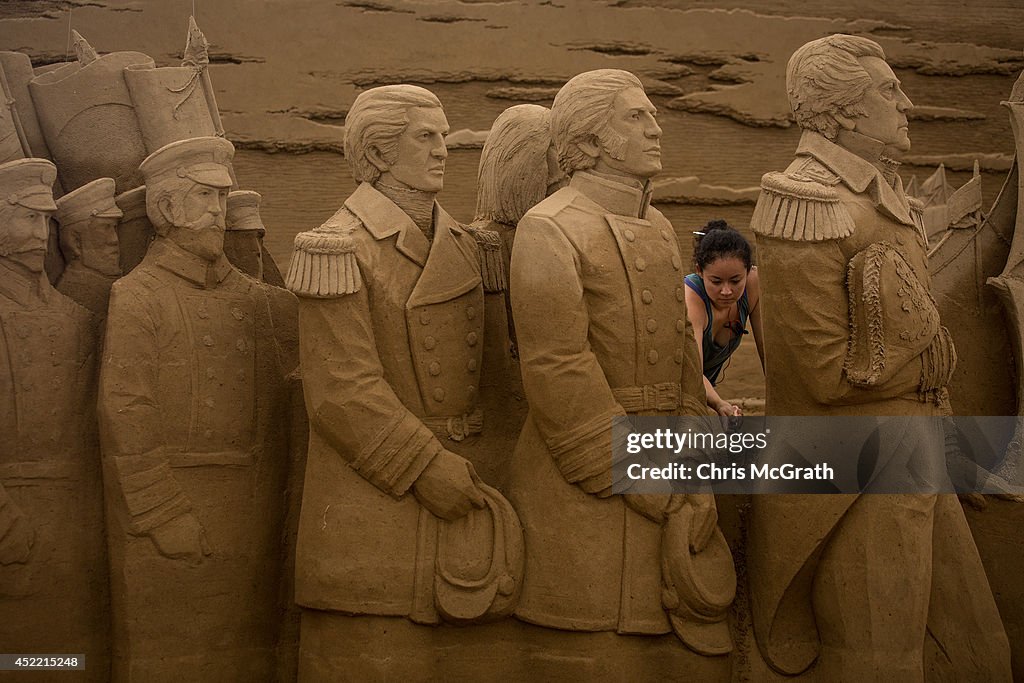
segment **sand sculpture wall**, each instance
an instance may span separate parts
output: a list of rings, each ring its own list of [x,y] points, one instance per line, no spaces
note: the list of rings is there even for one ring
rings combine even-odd
[[[898,672],[928,678],[968,671],[988,679],[1024,675],[1024,603],[1015,569],[1024,551],[1014,532],[1023,514],[1018,498],[943,497],[918,511],[943,531],[927,578],[914,558],[901,574],[936,586],[922,601],[933,636],[889,657],[882,647],[917,617],[899,614],[888,636],[852,603],[851,591],[813,587],[823,607],[809,631],[782,596],[805,589],[787,564],[807,551],[809,576],[844,577],[869,539],[858,532],[894,515],[867,505],[738,496],[607,499],[602,431],[586,427],[615,413],[704,414],[689,327],[676,281],[689,270],[692,228],[724,216],[756,243],[768,304],[791,314],[770,319],[767,389],[750,343],[733,359],[720,388],[749,413],[809,411],[780,364],[797,323],[791,300],[813,287],[812,307],[845,305],[845,273],[835,274],[836,297],[824,291],[825,268],[787,282],[791,262],[817,263],[823,244],[789,243],[793,231],[766,218],[770,202],[818,201],[780,173],[806,150],[785,89],[787,59],[801,44],[834,32],[876,40],[915,106],[907,108],[913,148],[900,150],[899,192],[908,214],[865,228],[839,248],[845,259],[906,230],[899,246],[948,329],[932,345],[959,349],[956,370],[924,388],[959,415],[1015,415],[1019,412],[1018,175],[1021,52],[1011,28],[1024,14],[1004,7],[951,23],[940,6],[907,15],[887,6],[821,7],[821,17],[792,17],[788,6],[680,10],[667,4],[388,2],[282,8],[253,3],[197,9],[210,42],[178,7],[95,3],[60,12],[40,1],[0,10],[0,62],[7,105],[0,113],[0,196],[44,198],[39,269],[0,265],[10,435],[0,466],[0,609],[0,652],[85,654],[89,680],[336,680],[396,676],[425,681],[449,677],[760,680]],[[627,168],[641,192],[607,184],[603,147],[580,147],[598,166],[558,168],[559,145],[522,163],[538,194],[513,213],[482,209],[475,199],[492,122],[510,105],[526,102],[548,136],[579,94],[555,96],[572,75],[608,67],[632,72],[660,127],[637,135],[660,141],[659,169]],[[431,141],[419,155],[351,143],[362,94],[396,83],[419,83],[382,92],[412,97]],[[907,597],[889,568],[867,561],[865,590]],[[587,231],[589,200],[609,240],[581,250],[575,231]],[[797,507],[811,534],[840,539],[808,550],[792,518]],[[433,165],[433,183],[406,175],[410,158]],[[646,311],[635,334],[616,310]],[[671,400],[630,389],[674,385]],[[529,146],[521,141],[499,156],[498,169]],[[547,364],[555,355],[575,369],[562,377]],[[514,234],[530,242],[512,259]],[[647,243],[634,223],[658,228]]]

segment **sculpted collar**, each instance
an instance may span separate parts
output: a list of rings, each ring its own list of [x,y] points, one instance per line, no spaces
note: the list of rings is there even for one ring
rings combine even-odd
[[[914,226],[901,180],[895,174],[892,186],[886,179],[882,171],[876,166],[854,152],[828,140],[820,133],[804,130],[796,154],[813,157],[836,174],[849,189],[859,194],[869,192],[877,207],[905,225]],[[859,140],[858,149],[861,153],[872,155],[879,159],[884,148],[883,144],[862,136],[857,136]]]
[[[652,194],[650,181],[644,182],[594,173],[593,171],[576,171],[572,176],[569,185],[612,214],[644,219],[650,204]]]
[[[52,287],[45,273],[40,273],[38,277],[26,277],[22,271],[9,265],[4,258],[0,258],[0,296],[5,297],[26,308],[32,308],[47,303],[50,293],[55,291]]]
[[[396,249],[422,267],[426,264],[431,248],[430,243],[411,217],[392,201],[368,183],[363,182],[345,202],[345,206],[359,219],[376,240],[381,240],[397,234]],[[453,219],[435,201],[433,205],[433,219],[436,242],[442,231],[447,230],[456,235],[461,235],[463,231]]]
[[[234,270],[227,258],[223,253],[212,263],[186,251],[168,239],[158,236],[150,247],[150,253],[155,264],[201,288],[212,288],[220,283]]]

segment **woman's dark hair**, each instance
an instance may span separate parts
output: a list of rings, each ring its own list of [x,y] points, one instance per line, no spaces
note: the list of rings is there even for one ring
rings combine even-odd
[[[748,272],[752,265],[752,256],[750,244],[744,237],[724,220],[717,219],[708,222],[699,232],[695,232],[694,255],[694,264],[698,270],[702,270],[708,265],[718,259],[735,257],[741,260]]]

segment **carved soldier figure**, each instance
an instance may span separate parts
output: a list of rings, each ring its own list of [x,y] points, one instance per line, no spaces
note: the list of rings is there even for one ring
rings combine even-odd
[[[279,613],[279,586],[287,456],[288,406],[283,379],[292,369],[278,339],[292,295],[237,272],[222,251],[233,145],[221,138],[207,137],[170,143],[145,159],[139,169],[147,182],[146,208],[157,235],[140,265],[113,286],[100,380],[99,410],[106,486],[115,638],[115,678],[119,680],[222,679],[267,680],[274,677]]]
[[[89,183],[58,199],[56,203],[61,249],[67,263],[56,289],[91,311],[100,319],[106,318],[111,285],[121,274],[116,226],[124,214],[117,206],[114,195],[115,184],[111,178],[103,178]]]
[[[525,213],[548,195],[564,185],[567,179],[558,164],[550,131],[550,110],[538,105],[525,104],[509,107],[496,118],[482,150],[478,173],[478,190],[475,219],[471,227],[494,231],[501,237],[501,253],[506,273],[510,272],[510,262],[516,226]],[[514,344],[514,327],[512,323],[511,305],[506,292],[503,303],[508,315],[510,336]]]
[[[479,478],[471,462],[508,454],[483,452],[479,435],[487,427],[479,403],[485,329],[484,282],[501,274],[490,272],[474,235],[453,220],[433,199],[443,186],[448,123],[437,97],[420,87],[402,85],[374,88],[359,95],[346,117],[345,152],[359,186],[338,212],[321,227],[298,235],[287,283],[299,297],[301,366],[311,430],[296,560],[296,600],[303,608],[299,676],[304,680],[435,678],[469,675],[456,668],[455,642],[461,655],[470,635],[461,630],[429,627],[442,621],[473,622],[510,611],[518,589],[522,547],[521,530],[508,502]]]
[[[510,465],[509,495],[522,519],[528,551],[523,593],[515,616],[545,628],[532,631],[538,645],[532,671],[541,676],[561,654],[574,668],[559,674],[648,679],[686,674],[705,680],[728,678],[729,659],[701,657],[680,644],[672,632],[700,654],[725,654],[732,648],[724,616],[736,588],[731,557],[717,526],[716,507],[712,495],[610,495],[612,484],[612,420],[626,414],[707,416],[701,371],[694,339],[687,321],[681,257],[671,223],[650,204],[650,179],[661,170],[660,137],[655,110],[636,76],[620,70],[597,70],[575,76],[557,94],[552,109],[552,131],[561,166],[571,177],[569,184],[529,210],[517,226],[510,284],[529,414]],[[687,593],[682,578],[701,584],[701,578],[679,574],[680,560],[692,567],[711,568],[711,580],[723,584],[697,624],[692,618],[695,602],[711,596]]]
[[[949,413],[946,386],[957,359],[929,292],[929,276],[920,206],[907,200],[891,154],[910,149],[906,113],[912,106],[878,44],[861,37],[835,35],[809,42],[794,53],[787,68],[787,90],[802,136],[795,159],[785,172],[765,174],[752,225],[757,236],[766,312],[764,326],[768,415],[843,415],[940,416]],[[1009,680],[1008,645],[979,557],[957,500],[953,495],[754,496],[748,556],[755,632],[763,656],[773,668],[788,675],[809,671],[820,680],[923,680],[933,674],[943,680]],[[881,422],[876,472],[885,473],[890,464],[916,462],[928,479],[928,463],[943,462],[944,440],[941,419],[890,420]],[[831,445],[835,435],[805,435]]]
[[[43,159],[24,159],[0,165],[0,277],[0,589],[0,641],[6,651],[30,653],[84,653],[88,662],[89,680],[104,681],[108,676],[108,599],[101,482],[93,406],[95,329],[88,311],[53,289],[44,271],[49,216],[57,209],[50,192],[57,174],[53,164]]]
[[[267,250],[264,243],[266,232],[260,213],[261,194],[248,190],[237,190],[229,193],[226,222],[225,245],[225,252],[232,263],[237,268],[250,276],[276,286],[284,287],[284,281],[276,263]]]

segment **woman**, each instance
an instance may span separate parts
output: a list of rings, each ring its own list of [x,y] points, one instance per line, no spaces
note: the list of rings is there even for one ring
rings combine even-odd
[[[751,263],[751,248],[746,239],[723,220],[715,220],[708,223],[697,235],[694,253],[696,272],[685,277],[687,313],[693,327],[701,357],[708,405],[722,416],[730,417],[742,415],[741,409],[720,397],[715,388],[722,370],[746,333],[748,320],[752,329],[763,371],[764,359],[762,331],[759,306],[760,293],[757,269]]]

